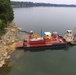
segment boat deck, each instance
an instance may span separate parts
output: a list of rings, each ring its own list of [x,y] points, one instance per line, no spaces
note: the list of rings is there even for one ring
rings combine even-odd
[[[34,41],[30,41],[29,36],[28,35],[24,37],[24,39],[26,42],[21,41],[17,42],[16,46],[17,48],[22,47],[23,47],[23,46],[27,48],[38,47],[46,47],[54,45],[64,45],[66,43],[63,41],[64,40],[59,37],[57,38],[51,37],[51,39],[49,39],[43,40],[45,39],[41,40],[37,41],[37,42],[35,41],[38,39],[34,38],[37,39]],[[37,38],[42,38],[40,37],[39,37]],[[32,40],[33,40],[33,39],[32,38]]]
[[[49,39],[45,40],[45,43],[41,43],[35,44],[36,43],[32,44],[29,44],[29,37],[27,36],[25,36],[25,40],[28,42],[25,42],[27,48],[28,47],[36,47],[40,46],[38,47],[46,46],[50,46],[54,44],[64,44],[64,41],[60,38],[56,38],[56,39],[52,37],[50,38],[52,39]],[[41,38],[40,36],[39,38]]]
[[[16,48],[22,48],[23,46],[23,41],[18,41],[20,42],[16,42]]]

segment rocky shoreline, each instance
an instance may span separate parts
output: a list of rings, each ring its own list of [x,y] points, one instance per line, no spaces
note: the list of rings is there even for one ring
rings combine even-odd
[[[10,22],[12,23],[9,23],[6,29],[6,33],[1,37],[0,42],[0,67],[2,67],[5,63],[6,65],[6,61],[9,60],[10,57],[12,52],[16,49],[16,42],[19,41],[18,36],[18,34],[20,30],[20,28],[16,26],[14,22]]]

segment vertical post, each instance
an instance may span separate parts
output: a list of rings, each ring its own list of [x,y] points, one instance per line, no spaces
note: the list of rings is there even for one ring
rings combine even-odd
[[[41,28],[41,38],[42,36],[42,26]]]

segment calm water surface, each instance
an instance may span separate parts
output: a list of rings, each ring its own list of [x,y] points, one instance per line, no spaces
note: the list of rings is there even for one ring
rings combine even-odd
[[[11,59],[10,58],[11,62],[8,66],[9,67],[2,68],[0,71],[0,75],[76,75],[76,46],[68,46],[67,48],[57,49],[49,49],[41,50],[43,49],[39,50],[41,49],[34,51],[27,51],[23,49],[17,50],[13,53]],[[49,7],[35,7],[33,8],[15,8],[14,10],[15,18],[14,20],[17,25],[18,26],[22,28],[24,30],[28,31],[33,30],[34,32],[39,34],[40,36],[41,29],[41,27],[43,31],[48,31],[52,32],[53,31],[57,31],[60,35],[64,36],[63,35],[67,29],[74,29],[75,26],[76,28],[76,8],[57,8],[51,7],[53,8]],[[22,32],[20,35],[24,35]]]

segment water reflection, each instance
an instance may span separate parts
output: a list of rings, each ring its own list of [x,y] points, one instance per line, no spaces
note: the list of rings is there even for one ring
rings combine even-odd
[[[70,69],[71,71],[70,70],[70,74],[72,70],[73,73],[73,70],[72,69],[75,68],[73,64],[74,62],[75,64],[76,60],[74,60],[76,56],[75,52],[76,52],[76,51],[72,51],[73,50],[76,48],[76,46],[67,45],[67,46],[63,48],[59,48],[45,49],[46,48],[42,49],[44,48],[40,49],[42,48],[38,49],[31,49],[33,50],[29,49],[17,49],[12,55],[10,61],[11,61],[13,62],[8,65],[9,66],[5,66],[1,69],[0,70],[0,75],[23,75],[21,74],[26,75],[24,74],[28,75],[32,75],[30,74],[34,75],[38,74],[47,75],[51,75],[49,74],[53,75],[57,73],[57,75],[59,74],[60,75],[63,73],[64,73],[63,75],[67,73],[65,72],[68,72],[67,75],[69,72]],[[13,63],[14,65],[11,64]],[[60,69],[60,73],[59,71]]]
[[[16,74],[21,75],[21,73],[24,74],[29,75],[33,74],[31,75],[42,75],[40,74],[45,75],[51,75],[49,74],[54,75],[62,75],[60,74],[65,75],[69,75],[73,74],[70,72],[75,72],[75,70],[74,70],[76,66],[74,64],[76,63],[75,56],[76,58],[76,54],[74,52],[76,52],[76,51],[74,51],[75,47],[76,46],[72,46],[68,45],[67,47],[63,48],[45,49],[33,49],[35,50],[27,49],[29,50],[25,49],[18,49],[17,51],[18,53],[15,52],[14,55],[14,58],[13,56],[15,63],[14,63],[15,65],[13,69],[15,72],[13,73],[16,75]],[[17,53],[18,54],[19,54],[21,53],[20,57],[18,58],[15,57]],[[17,70],[17,73],[14,73],[16,72]]]

